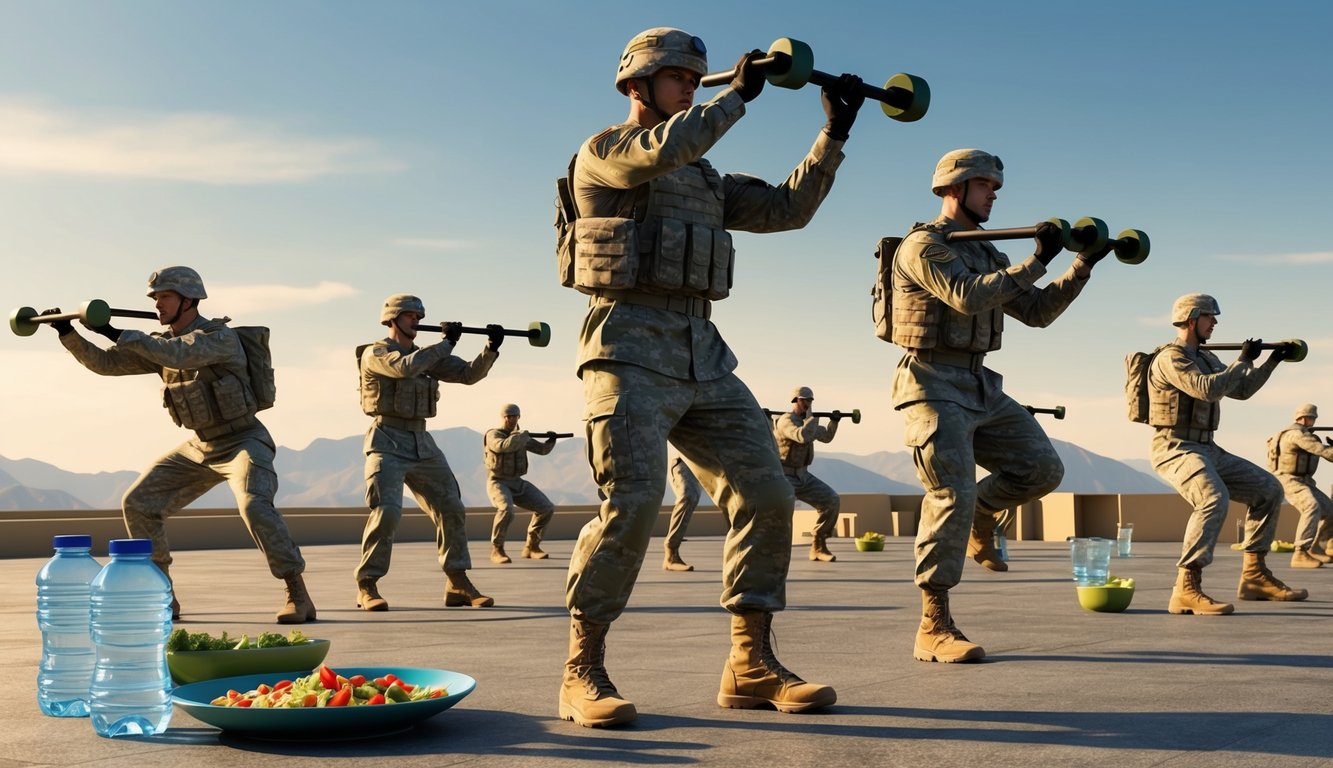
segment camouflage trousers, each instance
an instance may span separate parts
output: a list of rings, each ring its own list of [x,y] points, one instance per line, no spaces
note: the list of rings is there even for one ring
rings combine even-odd
[[[624,609],[640,569],[665,492],[668,437],[696,471],[701,484],[725,514],[729,525],[724,545],[721,605],[731,612],[782,610],[785,606],[785,582],[791,555],[790,531],[794,496],[782,473],[769,421],[748,389],[734,374],[704,382],[676,379],[630,364],[598,361],[583,366],[589,460],[595,480],[606,498],[597,517],[583,527],[572,555],[567,582],[566,602],[574,619],[600,623],[612,623]]]
[[[445,571],[468,570],[471,566],[465,527],[465,510],[456,478],[442,453],[428,454],[416,460],[388,453],[367,453],[365,466],[366,502],[370,512],[363,532],[360,562],[355,573],[357,581],[382,578],[389,570],[395,534],[401,520],[404,484],[411,490],[421,509],[434,523],[439,566]]]
[[[1181,440],[1171,435],[1169,429],[1157,429],[1152,442],[1152,461],[1159,476],[1172,485],[1194,509],[1186,527],[1178,567],[1205,567],[1213,561],[1213,553],[1232,498],[1248,506],[1242,548],[1246,551],[1267,552],[1275,535],[1283,493],[1281,484],[1272,474],[1249,461],[1230,454],[1215,444]]]
[[[507,539],[507,533],[517,508],[530,509],[534,514],[527,530],[527,539],[534,544],[542,540],[544,530],[554,513],[554,506],[542,491],[530,482],[520,478],[497,478],[490,475],[487,487],[489,499],[497,511],[493,522],[492,543],[496,546],[502,546]]]
[[[810,534],[817,539],[827,538],[834,533],[840,508],[840,496],[834,489],[813,475],[805,468],[797,470],[787,469],[786,478],[792,486],[796,500],[807,503],[817,511],[816,523]]]
[[[1308,549],[1313,546],[1320,521],[1325,518],[1333,517],[1333,501],[1322,491],[1316,487],[1311,477],[1280,474],[1277,476],[1284,490],[1286,499],[1298,512],[1299,516],[1293,540],[1295,547],[1299,549]]]
[[[924,490],[915,548],[916,560],[915,583],[920,587],[950,589],[960,581],[974,515],[992,515],[1052,492],[1063,478],[1063,464],[1037,420],[1012,398],[997,392],[991,409],[980,413],[947,401],[917,401],[901,408],[906,420],[905,444],[912,450],[917,473]],[[976,467],[987,469],[990,474],[977,482]]]
[[[700,499],[698,493],[687,490],[677,496],[671,514],[665,544],[665,548],[672,551],[677,551],[684,540],[691,519]]]
[[[272,575],[281,578],[301,574],[306,566],[303,558],[274,502],[278,482],[274,467],[275,450],[271,436],[262,424],[209,442],[191,439],[161,457],[133,483],[124,496],[122,506],[127,531],[131,537],[150,539],[153,543],[153,561],[162,566],[169,566],[173,561],[165,528],[167,519],[220,483],[227,482],[236,498],[240,515],[254,542],[266,558]]]

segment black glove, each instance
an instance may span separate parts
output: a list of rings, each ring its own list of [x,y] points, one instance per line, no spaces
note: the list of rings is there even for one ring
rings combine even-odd
[[[1270,355],[1270,360],[1275,363],[1279,363],[1289,357],[1291,351],[1289,346],[1285,344],[1282,344],[1273,349]]]
[[[741,56],[734,69],[734,75],[730,85],[747,104],[758,96],[762,90],[765,83],[765,78],[761,68],[755,65],[754,61],[766,55],[761,51],[756,49]]]
[[[109,324],[102,325],[93,327],[90,329],[96,333],[105,337],[113,343],[117,342],[123,330],[114,327]]]
[[[71,320],[56,320],[48,322],[50,326],[57,331],[58,336],[62,337],[70,333],[74,330]],[[61,308],[50,308],[38,313],[41,316],[57,314],[61,314]]]
[[[1037,259],[1044,265],[1048,266],[1051,262],[1063,249],[1063,233],[1061,228],[1050,222],[1043,222],[1037,226],[1035,238],[1037,245],[1033,255]]]
[[[837,422],[843,418],[843,414],[839,411],[834,411],[829,414],[828,419],[829,417],[830,421]]]
[[[1240,359],[1252,362],[1258,359],[1261,353],[1260,345],[1262,344],[1262,339],[1247,339],[1243,344],[1239,355]]]
[[[504,340],[505,336],[503,327],[497,324],[487,324],[486,329],[489,349],[493,351],[498,351]]]
[[[1333,437],[1327,437],[1326,436],[1325,441],[1328,446],[1333,447]]]
[[[1100,261],[1114,249],[1114,243],[1108,240],[1108,243],[1102,248],[1096,251],[1090,252],[1081,252],[1077,258],[1085,263],[1090,267],[1094,265]]]
[[[452,343],[456,344],[461,337],[462,333],[462,324],[459,322],[447,322],[443,324],[443,331],[445,339]]]
[[[860,90],[862,79],[854,74],[843,73],[834,85],[825,85],[821,91],[821,101],[827,120],[824,130],[830,138],[841,141],[846,141],[857,114],[865,99],[864,95]]]

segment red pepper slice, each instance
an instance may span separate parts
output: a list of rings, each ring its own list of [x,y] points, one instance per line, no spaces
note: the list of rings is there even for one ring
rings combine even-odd
[[[256,690],[261,695],[270,693],[274,689],[272,689],[266,684],[261,683]]]
[[[431,699],[438,698],[444,695],[446,691],[437,689],[438,690],[431,691],[427,697]]]
[[[333,690],[337,690],[338,686],[336,673],[325,665],[321,665],[318,671],[321,683],[326,689]]]
[[[282,680],[274,685],[273,688],[274,691],[279,691],[290,687],[293,685],[293,681],[289,680]]]
[[[302,705],[305,707],[317,707],[318,703],[318,695],[314,693],[309,693],[304,696]]]
[[[245,708],[252,706],[252,700],[243,698],[241,699],[235,700],[233,706]]]
[[[352,696],[352,687],[349,685],[343,687],[329,699],[327,706],[332,707],[343,706],[347,706]]]
[[[370,698],[367,703],[370,705],[384,704],[387,700],[383,694],[377,694]]]
[[[397,685],[405,691],[409,693],[413,691],[416,686],[411,685],[404,682],[400,679],[396,679],[395,681]]]
[[[394,682],[387,677],[376,678],[373,682],[377,686],[386,689]]]
[[[364,675],[357,674],[348,678],[348,682],[354,687],[358,687],[363,685],[368,681]]]
[[[239,692],[234,689],[229,689],[226,694],[229,699],[235,699],[241,696],[240,692]]]

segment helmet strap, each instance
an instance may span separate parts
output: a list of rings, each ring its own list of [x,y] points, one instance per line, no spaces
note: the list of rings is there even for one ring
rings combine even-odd
[[[642,100],[645,106],[655,114],[661,122],[666,122],[671,116],[666,114],[657,106],[655,97],[653,84],[651,76],[647,77],[639,78],[644,87],[641,92]]]
[[[966,179],[963,183],[963,191],[960,202],[960,209],[972,220],[974,224],[980,224],[985,222],[987,218],[980,215],[968,207],[967,203],[971,179]]]

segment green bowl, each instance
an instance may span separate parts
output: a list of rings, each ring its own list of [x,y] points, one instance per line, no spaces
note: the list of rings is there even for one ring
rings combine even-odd
[[[1123,612],[1130,605],[1134,592],[1134,587],[1105,586],[1076,586],[1080,605],[1087,610],[1097,612]]]
[[[174,681],[180,685],[226,677],[283,672],[308,673],[320,664],[329,652],[330,640],[311,640],[310,642],[291,646],[237,650],[166,652],[167,664]]]
[[[859,538],[855,540],[855,545],[858,551],[866,552],[869,551],[883,551],[885,543],[883,540],[874,541],[870,540],[865,540]]]

